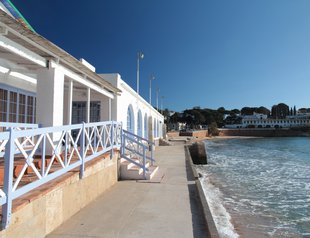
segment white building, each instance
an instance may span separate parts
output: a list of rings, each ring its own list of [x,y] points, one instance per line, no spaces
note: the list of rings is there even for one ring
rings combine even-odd
[[[0,163],[0,171],[2,175],[0,179],[0,204],[2,208],[1,231],[7,228],[12,218],[12,204],[13,200],[70,171],[77,169],[79,173],[79,178],[83,180],[86,169],[86,163],[99,157],[103,158],[100,166],[96,166],[96,175],[98,169],[107,174],[109,187],[115,183],[119,174],[124,179],[151,179],[158,169],[154,157],[154,144],[163,134],[164,117],[159,113],[123,81],[118,74],[110,75],[99,75],[95,72],[95,68],[83,59],[79,60],[22,24],[4,11],[0,10]],[[16,166],[22,165],[22,170],[15,170]],[[31,179],[27,176],[31,168]],[[0,9],[5,9],[4,5],[0,4]],[[76,209],[81,209],[79,204]]]
[[[100,74],[101,77],[110,83],[122,92],[120,95],[116,95],[115,99],[112,102],[112,108],[117,110],[112,110],[112,118],[117,121],[123,121],[123,127],[129,131],[152,141],[155,140],[156,142],[159,138],[163,137],[164,117],[130,87],[126,82],[122,80],[120,74]]]
[[[301,114],[297,113],[297,115],[292,116],[288,116],[284,119],[279,119],[267,118],[267,115],[262,114],[258,114],[248,115],[242,117],[242,123],[240,124],[225,125],[226,128],[286,128],[297,127],[310,126],[310,114]]]
[[[57,126],[87,122],[114,120],[122,122],[125,129],[149,139],[157,139],[161,137],[164,120],[163,116],[159,113],[122,80],[118,74],[112,75],[99,75],[95,72],[95,68],[84,60],[78,60],[43,37],[22,25],[5,12],[0,10],[0,122],[38,123],[41,127]]]

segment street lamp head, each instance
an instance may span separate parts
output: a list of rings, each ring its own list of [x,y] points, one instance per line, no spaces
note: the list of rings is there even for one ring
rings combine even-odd
[[[138,58],[143,59],[144,57],[144,56],[143,52],[138,52]]]

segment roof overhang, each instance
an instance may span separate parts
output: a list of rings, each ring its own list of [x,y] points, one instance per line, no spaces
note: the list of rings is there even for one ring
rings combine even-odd
[[[35,32],[25,27],[6,13],[0,10],[0,37],[2,45],[0,43],[0,56],[13,59],[18,60],[15,58],[19,56],[18,63],[30,69],[36,69],[44,67],[48,67],[50,62],[54,62],[80,76],[92,83],[103,90],[107,90],[110,94],[119,94],[121,91],[84,65],[84,64],[62,49]],[[18,44],[20,47],[10,47]],[[16,52],[17,48],[23,50]]]

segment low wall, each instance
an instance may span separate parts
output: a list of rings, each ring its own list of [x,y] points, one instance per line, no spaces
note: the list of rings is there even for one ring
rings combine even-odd
[[[172,132],[167,132],[168,139],[174,137],[178,137],[179,135],[179,131],[174,131]]]
[[[219,129],[219,136],[247,136],[252,137],[250,136],[259,137],[287,137],[306,136],[310,136],[310,132],[295,129],[283,128],[277,128],[279,129],[271,128],[261,128],[251,129],[248,128],[244,129]]]
[[[110,159],[110,155],[103,156],[87,163],[83,179],[79,179],[79,174],[78,169],[70,172],[40,187],[18,199],[13,201],[13,212],[11,222],[7,229],[0,231],[0,237],[5,238],[37,238],[44,237],[76,213],[95,199],[105,191],[117,182],[118,176],[118,171],[117,166],[119,153],[115,151],[113,159]]]
[[[189,136],[194,137],[198,139],[202,139],[206,137],[208,137],[208,130],[198,130],[196,131],[181,131],[179,132],[179,136]]]
[[[196,189],[197,189],[199,197],[203,211],[205,220],[207,227],[208,233],[206,237],[215,238],[219,238],[219,236],[214,220],[207,201],[205,194],[203,190],[202,185],[197,172],[194,164],[193,163],[193,158],[192,158],[189,150],[189,146],[185,146],[185,156],[187,160],[188,160],[194,176],[195,178]]]

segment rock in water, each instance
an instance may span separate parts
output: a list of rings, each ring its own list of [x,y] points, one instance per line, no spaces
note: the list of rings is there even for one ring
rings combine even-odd
[[[205,145],[203,142],[194,142],[189,148],[189,149],[193,163],[196,164],[207,164],[207,157]]]

